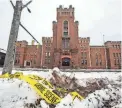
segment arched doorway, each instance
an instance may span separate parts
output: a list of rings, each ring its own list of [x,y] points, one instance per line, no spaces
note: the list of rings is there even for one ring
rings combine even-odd
[[[64,57],[66,58],[62,58],[62,66],[70,66],[70,58]]]

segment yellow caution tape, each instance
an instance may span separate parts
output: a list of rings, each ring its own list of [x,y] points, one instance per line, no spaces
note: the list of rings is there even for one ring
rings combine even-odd
[[[45,79],[43,79],[42,83],[52,89],[54,88],[52,84],[48,81]]]
[[[72,92],[70,93],[73,99],[73,101],[76,97],[80,100],[83,100],[84,98],[76,92]]]
[[[67,93],[68,91],[63,88],[57,88],[55,89],[61,92]]]
[[[26,75],[30,78],[36,80],[43,80],[43,78],[39,76],[35,75],[28,74],[30,75]]]
[[[6,74],[0,75],[0,78],[9,78],[9,73],[4,73]]]
[[[45,79],[39,76],[35,75],[23,75],[23,73],[21,72],[16,72],[15,74],[11,74],[7,73],[3,75],[0,75],[0,78],[17,78],[25,81],[30,84],[35,91],[41,96],[41,98],[45,99],[46,102],[50,104],[56,104],[60,102],[61,100],[61,98],[56,94],[49,89],[54,89],[53,85],[48,81]],[[73,99],[73,101],[76,97],[80,99],[80,100],[85,99],[76,92],[72,92],[70,93]],[[63,92],[67,92],[68,91],[62,88],[56,88],[56,90]],[[41,80],[41,82],[37,82],[39,81]]]
[[[34,87],[34,89],[42,98],[46,100],[47,103],[52,104],[56,104],[60,102],[61,100],[61,98],[50,90],[46,88],[43,84],[39,83],[35,80],[31,79],[27,76],[23,76],[22,79],[29,83],[32,87],[33,89]]]

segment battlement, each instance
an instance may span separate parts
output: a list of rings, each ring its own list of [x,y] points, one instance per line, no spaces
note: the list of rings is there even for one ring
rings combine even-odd
[[[21,41],[17,41],[16,44],[17,47],[26,47],[28,44],[29,43],[25,40]]]
[[[121,44],[121,41],[108,41],[104,43],[107,44],[112,44],[110,45],[117,44]]]
[[[79,38],[79,43],[90,43],[90,37],[84,37],[86,38],[80,37]]]
[[[42,37],[42,43],[45,44],[51,44],[53,42],[53,38],[51,37]]]
[[[58,18],[60,16],[73,16],[74,18],[74,6],[73,8],[71,4],[69,7],[70,8],[64,8],[61,4],[57,9],[57,14]]]
[[[103,44],[108,48],[118,48],[116,49],[121,48],[121,41],[108,41]]]

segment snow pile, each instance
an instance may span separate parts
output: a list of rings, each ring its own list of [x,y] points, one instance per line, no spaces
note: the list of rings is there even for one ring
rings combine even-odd
[[[107,89],[98,90],[93,93],[89,94],[88,97],[87,96],[84,100],[80,101],[79,99],[75,98],[75,100],[72,100],[72,97],[69,95],[68,95],[55,107],[58,108],[78,108],[82,106],[82,108],[121,108],[120,104],[121,105],[122,105],[120,99],[121,101],[120,90],[120,89],[112,87],[113,86],[109,86],[109,88]]]
[[[60,103],[55,106],[53,105],[49,105],[37,95],[35,91],[31,88],[29,84],[23,81],[16,79],[0,79],[0,108],[82,108],[121,108],[122,104],[121,99],[122,99],[121,94],[122,90],[121,89],[121,84],[122,84],[121,80],[122,78],[121,73],[115,72],[110,72],[112,73],[106,72],[101,72],[99,73],[95,72],[91,73],[79,72],[70,73],[66,72],[67,73],[62,72],[57,68],[52,69],[54,70],[49,70],[49,72],[37,71],[23,71],[24,76],[25,75],[32,74],[37,75],[41,77],[46,78],[48,81],[52,79],[52,81],[53,81],[61,87],[61,86],[70,88],[71,86],[75,88],[74,89],[73,91],[77,91],[80,95],[85,97],[83,101],[82,99],[81,101],[77,98],[76,98],[73,100],[71,95],[69,94],[64,95],[63,98]],[[62,85],[59,85],[59,82],[63,82]],[[17,72],[14,69],[13,73]],[[36,104],[37,102],[38,99],[38,105]],[[73,86],[72,84],[73,82]]]
[[[83,108],[90,108],[88,107],[93,108],[111,108],[116,105],[122,103],[118,100],[121,98],[120,94],[120,92],[121,94],[120,89],[112,87],[110,87],[107,89],[98,90],[93,93],[88,95],[88,97],[83,100],[83,101],[79,104],[83,106]]]
[[[38,97],[38,96],[35,92],[30,86],[30,85],[20,80],[16,79],[0,79],[0,108],[24,108],[24,105],[27,103],[34,103]]]

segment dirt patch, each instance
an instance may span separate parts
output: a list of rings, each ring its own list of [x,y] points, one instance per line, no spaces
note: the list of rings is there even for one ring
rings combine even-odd
[[[52,76],[53,76],[50,80],[51,83],[55,86],[56,90],[52,91],[54,92],[62,97],[66,96],[69,92],[76,91],[82,96],[85,97],[87,97],[89,93],[92,93],[96,90],[100,90],[102,88],[106,88],[107,86],[107,84],[108,80],[106,79],[102,79],[104,78],[100,79],[96,78],[97,79],[88,79],[88,83],[87,81],[83,83],[86,83],[86,86],[83,86],[77,83],[78,81],[78,79],[74,78],[76,77],[71,78],[64,75],[61,75],[55,71],[53,71]],[[60,90],[60,92],[56,89],[58,88],[62,88],[68,91],[67,92],[67,93],[62,91],[62,93]]]

